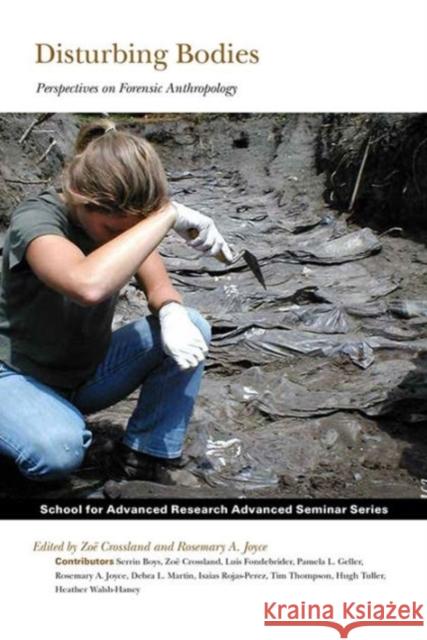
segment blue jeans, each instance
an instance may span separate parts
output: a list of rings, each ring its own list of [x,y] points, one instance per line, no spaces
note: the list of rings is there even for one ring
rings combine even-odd
[[[13,459],[24,476],[39,480],[63,477],[79,468],[93,435],[88,430],[83,416],[108,408],[141,386],[137,405],[129,419],[123,442],[132,449],[159,457],[175,458],[181,455],[186,432],[200,384],[203,371],[203,363],[191,370],[181,371],[172,359],[162,351],[159,321],[152,315],[113,331],[109,350],[92,377],[77,389],[67,394],[39,382],[32,377],[20,374],[0,362],[0,453]],[[191,318],[202,333],[207,343],[210,339],[210,326],[196,310],[188,309]]]

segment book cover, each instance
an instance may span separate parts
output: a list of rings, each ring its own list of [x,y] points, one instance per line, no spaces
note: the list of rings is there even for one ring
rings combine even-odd
[[[3,101],[0,119],[2,294],[0,301],[0,550],[6,631],[32,632],[38,619],[47,638],[100,632],[107,639],[130,633],[183,634],[191,638],[243,633],[251,638],[371,637],[424,638],[427,470],[425,233],[426,175],[425,8],[421,2],[295,2],[255,4],[218,2],[205,8],[195,2],[107,6],[77,2],[62,11],[46,0],[32,7],[9,7],[12,27],[1,41]],[[71,267],[100,285],[86,289]],[[183,443],[185,458],[171,465]],[[29,615],[21,616],[23,596]]]

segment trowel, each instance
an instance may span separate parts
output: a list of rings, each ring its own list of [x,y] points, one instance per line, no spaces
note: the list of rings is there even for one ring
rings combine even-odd
[[[236,254],[231,261],[227,259],[222,251],[221,251],[214,256],[220,262],[227,265],[232,265],[236,263],[241,259],[243,259],[259,283],[266,289],[265,279],[264,279],[259,262],[255,255],[245,248]],[[198,235],[197,229],[189,229],[188,233],[192,239],[196,239]]]

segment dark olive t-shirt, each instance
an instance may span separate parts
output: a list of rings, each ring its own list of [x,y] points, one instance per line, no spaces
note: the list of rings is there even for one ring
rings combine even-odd
[[[68,216],[67,206],[62,202],[54,187],[22,202],[12,213],[10,226],[5,238],[0,296],[0,360],[16,370],[34,377],[46,384],[67,389],[74,389],[89,378],[105,355],[111,338],[111,327],[117,295],[95,306],[83,307],[45,285],[31,270],[25,258],[25,252],[30,242],[38,236],[53,234],[67,238],[81,249],[85,256],[95,249],[95,244]]]

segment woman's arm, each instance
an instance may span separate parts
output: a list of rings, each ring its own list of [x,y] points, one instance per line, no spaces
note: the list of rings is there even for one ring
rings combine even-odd
[[[169,277],[162,259],[155,250],[143,263],[136,274],[136,278],[146,294],[151,312],[159,316],[162,346],[165,353],[174,359],[177,364],[183,371],[195,367],[204,360],[208,351],[208,346],[198,327],[194,324],[186,309],[182,304],[181,295],[175,290]]]
[[[174,301],[182,303],[182,297],[175,289],[166,270],[163,260],[157,251],[153,251],[150,255],[140,266],[135,275],[138,282],[145,293],[148,301],[149,308],[152,313],[156,313],[165,303]]]
[[[26,260],[39,279],[53,289],[69,297],[83,306],[96,305],[116,292],[129,281],[139,268],[142,262],[151,254],[174,224],[176,216],[173,207],[167,207],[161,211],[153,214],[85,256],[79,248],[67,239],[57,235],[46,235],[37,237],[30,243],[26,252]]]

